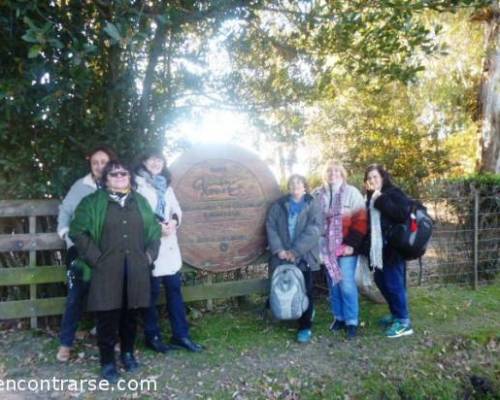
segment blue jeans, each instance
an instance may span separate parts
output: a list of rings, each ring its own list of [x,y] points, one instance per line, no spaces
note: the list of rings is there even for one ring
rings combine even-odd
[[[409,324],[410,320],[408,308],[408,302],[406,286],[406,262],[402,260],[393,265],[384,265],[383,270],[375,269],[374,279],[377,286],[388,304],[392,316],[404,324]]]
[[[68,266],[67,275],[67,281],[68,291],[66,301],[65,311],[62,319],[59,337],[61,345],[65,346],[72,347],[75,338],[75,334],[85,306],[85,300],[86,300],[90,285],[90,281],[87,282],[83,281],[81,270],[74,268],[72,262],[77,256],[75,247],[71,247],[68,251],[67,256],[67,262]]]
[[[343,321],[348,325],[352,325],[357,326],[359,323],[359,313],[358,290],[355,280],[355,274],[358,256],[346,256],[342,257],[339,257],[338,260],[342,275],[342,280],[334,286],[329,274],[327,274],[330,292],[330,303],[332,312],[336,320]]]
[[[165,290],[167,309],[172,332],[172,338],[179,339],[189,337],[189,328],[186,316],[186,312],[181,290],[181,277],[180,272],[173,275],[169,275],[158,277],[151,277],[151,298],[150,307],[145,311],[144,318],[144,334],[147,340],[151,340],[155,337],[161,338],[161,334],[159,324],[159,317],[156,305],[159,297],[161,284],[163,284]]]

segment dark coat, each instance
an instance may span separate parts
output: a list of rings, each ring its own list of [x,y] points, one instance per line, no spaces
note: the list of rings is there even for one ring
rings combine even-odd
[[[383,238],[383,259],[384,267],[394,265],[404,260],[403,256],[387,242],[387,233],[395,224],[404,223],[409,217],[411,206],[411,201],[403,191],[397,187],[392,185],[384,185],[381,191],[382,194],[375,200],[374,205],[381,213],[381,227]],[[370,232],[368,232],[363,245],[363,253],[368,256],[370,247]],[[369,205],[372,193],[368,191],[367,203],[368,215],[369,213]]]
[[[152,262],[157,257],[160,241],[160,228],[149,205],[145,199],[137,193],[133,192],[129,195],[123,208],[118,204],[110,199],[105,191],[100,190],[84,199],[77,208],[74,219],[71,225],[70,234],[75,243],[80,259],[91,267],[92,273],[88,298],[88,310],[93,311],[104,311],[122,308],[124,279],[127,279],[127,296],[128,308],[141,308],[149,306],[150,296],[150,279]]]
[[[284,196],[272,204],[267,216],[266,227],[268,242],[271,253],[270,264],[271,269],[286,262],[278,258],[277,254],[282,250],[288,250],[292,251],[298,260],[303,262],[297,264],[301,269],[308,268],[312,270],[319,270],[319,240],[322,228],[322,215],[319,202],[307,193],[305,199],[306,204],[304,208],[300,213],[297,219],[297,223],[295,229],[295,240],[291,241],[288,228],[288,207],[289,195]]]

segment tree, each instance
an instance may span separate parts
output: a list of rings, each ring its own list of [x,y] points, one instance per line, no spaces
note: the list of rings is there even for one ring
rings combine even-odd
[[[457,162],[452,158],[461,142],[456,136],[473,143],[467,150],[467,157],[475,157],[473,139],[477,128],[472,118],[475,111],[474,92],[477,88],[477,74],[469,65],[477,63],[477,45],[473,43],[466,49],[460,42],[473,42],[456,33],[448,59],[446,44],[442,39],[443,21],[449,28],[464,25],[463,33],[475,39],[481,38],[476,31],[471,32],[467,21],[472,11],[484,6],[485,2],[462,1],[300,2],[279,1],[256,12],[258,16],[228,35],[228,48],[232,48],[233,71],[227,80],[238,100],[243,102],[253,111],[256,120],[273,132],[272,138],[276,139],[276,115],[281,115],[279,130],[290,135],[279,135],[280,141],[292,143],[304,134],[307,142],[317,143],[323,158],[333,154],[344,157],[347,162],[361,168],[364,161],[385,161],[407,180],[410,187],[416,188],[418,181],[431,179],[442,173],[462,173],[470,169],[469,158]],[[433,118],[424,123],[423,115],[433,113]],[[451,11],[458,14],[454,20],[447,21]],[[464,57],[463,50],[472,52]],[[426,76],[426,67],[432,72]]]
[[[486,53],[480,99],[482,111],[481,117],[482,121],[481,138],[481,162],[480,169],[484,172],[489,172],[500,173],[500,93],[499,89],[500,81],[500,5],[498,1],[493,1],[490,7],[475,15],[473,19],[476,21],[485,21],[487,30],[486,41]]]
[[[3,39],[0,45],[1,69],[0,73],[1,123],[0,145],[1,151],[0,190],[4,198],[62,195],[75,178],[82,175],[86,167],[82,156],[95,144],[108,143],[124,158],[130,160],[146,146],[163,146],[166,142],[164,133],[167,126],[191,111],[193,94],[202,94],[208,87],[206,64],[208,40],[226,20],[246,18],[253,1],[239,2],[225,0],[203,1],[157,1],[127,0],[84,2],[73,0],[47,2],[37,1],[8,0],[0,4],[0,29]]]

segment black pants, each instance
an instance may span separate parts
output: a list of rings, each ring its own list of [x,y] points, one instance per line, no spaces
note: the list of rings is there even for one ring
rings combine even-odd
[[[308,269],[302,271],[304,277],[307,295],[309,299],[309,305],[307,309],[298,321],[299,323],[299,330],[306,329],[311,329],[312,325],[312,317],[314,308],[313,299],[313,274],[310,268],[306,268]]]
[[[115,362],[114,348],[119,334],[121,353],[129,352],[133,352],[137,329],[137,318],[142,309],[128,309],[127,298],[127,293],[126,274],[123,289],[122,308],[113,310],[96,312],[98,344],[100,356],[100,364],[104,365]]]

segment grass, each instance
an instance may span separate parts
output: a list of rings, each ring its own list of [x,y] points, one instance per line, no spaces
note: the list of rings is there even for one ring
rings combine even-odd
[[[412,288],[410,292],[410,305],[416,335],[397,339],[386,339],[377,324],[378,319],[387,312],[387,307],[362,301],[360,336],[354,341],[332,336],[328,329],[332,317],[326,299],[318,299],[313,341],[308,346],[295,343],[296,325],[292,323],[265,321],[260,317],[263,299],[255,299],[241,307],[223,306],[195,321],[191,330],[193,338],[208,347],[203,354],[192,354],[181,351],[162,356],[145,349],[138,338],[138,356],[143,366],[138,378],[155,377],[158,382],[158,392],[129,394],[133,398],[210,399],[488,399],[500,399],[500,364],[498,355],[500,336],[500,284],[496,283],[476,291],[451,286],[438,289]],[[64,367],[53,360],[58,341],[44,332],[2,332],[0,336],[0,377],[47,377],[64,375],[65,378],[92,377],[98,372],[96,346],[88,340],[79,342],[75,352],[84,355]],[[114,398],[108,394],[82,393],[79,398]],[[168,337],[168,327],[164,324],[165,336]]]

